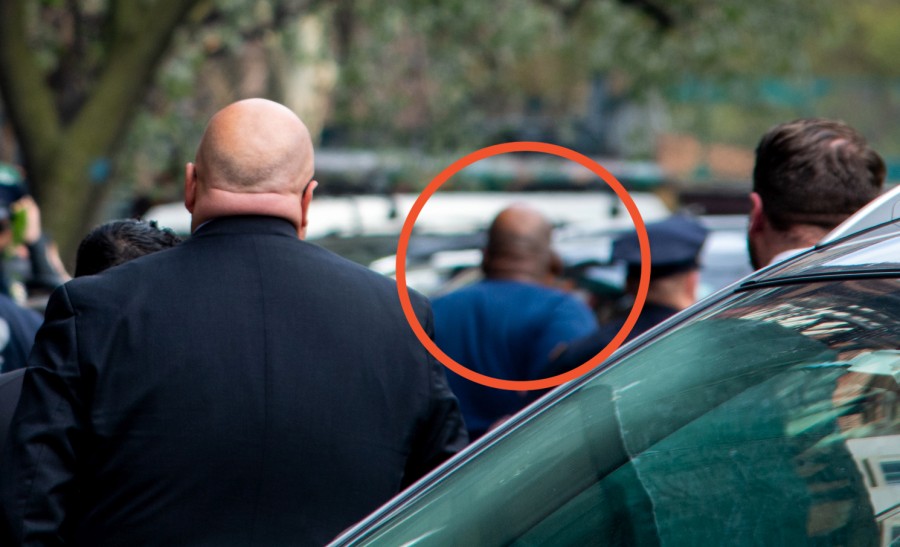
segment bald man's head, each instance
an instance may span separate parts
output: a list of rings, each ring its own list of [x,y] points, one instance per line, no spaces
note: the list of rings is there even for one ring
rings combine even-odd
[[[507,279],[531,282],[539,282],[543,280],[552,267],[552,257],[551,246],[552,226],[542,214],[532,208],[522,205],[513,205],[499,213],[489,228],[487,246],[484,252],[483,267],[486,277],[494,279]]]
[[[310,135],[305,125],[292,111],[280,104],[262,99],[249,99],[234,103],[220,111],[210,120],[197,151],[196,164],[200,179],[212,187],[239,192],[295,192],[302,189],[313,175],[314,156]]]
[[[306,212],[316,182],[312,181],[314,169],[314,155],[310,134],[303,122],[289,109],[277,103],[263,99],[247,99],[232,104],[218,112],[210,121],[199,145],[194,163],[186,167],[185,204],[193,216],[193,227],[218,216],[253,214],[276,216],[286,218],[295,223],[302,238],[306,224]]]

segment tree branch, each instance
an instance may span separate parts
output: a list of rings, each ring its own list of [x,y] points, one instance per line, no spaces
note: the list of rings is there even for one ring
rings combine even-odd
[[[559,0],[540,0],[541,4],[559,13],[563,20],[567,25],[572,23],[577,17],[588,2],[587,0],[574,0],[574,2],[567,4]]]
[[[673,27],[675,23],[674,17],[660,5],[650,0],[619,0],[619,2],[627,6],[631,6],[642,12],[655,23],[658,31],[663,32],[667,31]]]
[[[56,111],[52,93],[45,81],[26,36],[25,5],[29,0],[2,0],[0,4],[0,87],[5,106],[5,111],[11,120],[24,155],[25,168],[32,173],[40,173],[58,145],[61,134],[59,117]]]
[[[356,30],[357,23],[357,19],[352,0],[341,0],[336,2],[336,6],[333,12],[333,22],[336,33],[336,58],[345,63],[349,57],[351,48]]]
[[[673,27],[675,22],[673,16],[660,5],[652,0],[617,0],[620,4],[638,9],[655,23],[658,31],[663,32],[668,30]],[[550,9],[560,14],[566,24],[570,24],[574,22],[582,11],[587,5],[590,0],[576,0],[567,3],[563,0],[539,0],[540,3]]]
[[[137,2],[130,0],[114,0],[110,15],[113,19],[112,44],[108,58],[90,95],[68,130],[67,138],[94,140],[102,152],[108,152],[120,138],[149,88],[161,60],[171,42],[174,32],[187,13],[200,0],[159,0],[155,3]]]

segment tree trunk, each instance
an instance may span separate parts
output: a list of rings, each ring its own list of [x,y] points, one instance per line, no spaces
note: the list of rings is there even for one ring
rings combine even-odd
[[[58,243],[64,258],[70,264],[78,243],[88,228],[97,220],[101,201],[107,194],[110,181],[96,167],[103,164],[110,165],[119,144],[135,115],[178,26],[198,0],[157,0],[153,2],[136,2],[132,0],[111,0],[108,15],[111,29],[106,60],[81,107],[68,123],[63,124],[45,75],[40,71],[26,34],[25,6],[29,0],[1,0],[0,5],[0,86],[7,113],[17,136],[34,196],[42,208],[45,228]]]

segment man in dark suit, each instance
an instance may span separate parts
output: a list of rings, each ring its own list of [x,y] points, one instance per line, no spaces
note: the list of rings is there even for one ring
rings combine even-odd
[[[312,545],[325,543],[464,445],[466,438],[456,401],[447,388],[443,369],[420,344],[404,319],[393,282],[302,240],[314,188],[312,143],[304,125],[291,111],[275,103],[253,98],[233,104],[214,116],[186,173],[185,203],[192,216],[193,237],[178,246],[66,284],[51,297],[44,326],[39,332],[5,454],[0,489],[6,534],[0,543],[103,545]],[[425,329],[432,328],[428,301],[414,295],[414,305]]]
[[[19,399],[23,376],[25,369],[21,368],[12,371],[0,374],[0,453],[2,453],[2,448],[8,433],[11,419]]]

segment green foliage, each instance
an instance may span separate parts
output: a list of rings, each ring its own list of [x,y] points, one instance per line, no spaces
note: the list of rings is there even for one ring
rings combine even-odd
[[[523,60],[534,56],[547,46],[538,36],[552,36],[559,28],[554,18],[529,0],[503,0],[487,3],[452,0],[440,3],[419,1],[399,2],[387,6],[378,2],[360,2],[354,17],[360,24],[352,38],[352,45],[342,65],[342,77],[336,93],[335,125],[350,128],[350,142],[371,143],[382,142],[385,132],[394,135],[396,144],[425,146],[438,149],[461,146],[483,122],[485,111],[500,115],[521,111],[527,90],[518,85],[518,70]]]
[[[356,16],[361,25],[352,36],[354,46],[343,62],[341,83],[337,91],[334,124],[348,133],[346,141],[376,147],[390,134],[392,143],[429,149],[470,148],[508,139],[508,128],[523,124],[523,114],[531,109],[552,123],[561,139],[584,112],[590,92],[587,86],[597,74],[614,77],[621,99],[638,102],[656,96],[687,77],[720,83],[740,91],[739,82],[748,77],[791,74],[808,71],[809,59],[802,51],[804,45],[831,24],[831,11],[839,4],[834,0],[803,4],[789,0],[685,0],[657,3],[667,18],[666,24],[629,4],[611,0],[585,3],[524,0],[499,0],[492,2],[405,0],[385,5],[381,2],[358,2]],[[581,8],[566,13],[565,6]]]
[[[667,89],[673,126],[676,131],[695,134],[707,142],[726,142],[750,148],[755,145],[760,135],[774,124],[799,117],[818,116],[844,120],[862,131],[877,150],[889,159],[900,157],[900,139],[891,122],[900,114],[900,66],[893,60],[900,45],[900,5],[891,0],[864,0],[852,3],[820,2],[806,4],[785,2],[768,15],[764,9],[755,11],[748,30],[756,29],[760,46],[733,57],[729,70],[718,69],[695,74],[689,79],[675,77]],[[803,16],[809,19],[802,24],[795,24]]]
[[[349,147],[394,148],[453,154],[520,137],[573,143],[609,112],[597,112],[599,81],[610,105],[632,113],[642,104],[656,104],[646,111],[667,113],[668,119],[640,119],[632,124],[644,133],[622,138],[631,144],[622,153],[640,156],[652,154],[652,132],[661,128],[700,135],[701,139],[750,146],[770,124],[800,115],[839,115],[874,128],[883,142],[895,142],[887,121],[897,113],[897,86],[858,88],[848,83],[824,84],[818,76],[841,77],[863,73],[900,78],[893,56],[899,45],[900,9],[893,0],[797,2],[793,0],[493,0],[489,2],[454,0],[2,0],[23,9],[24,37],[32,58],[15,66],[37,68],[41,76],[19,86],[14,78],[3,80],[3,94],[15,94],[22,124],[36,127],[21,140],[34,177],[43,185],[54,185],[55,168],[43,168],[55,150],[74,148],[68,139],[97,140],[95,146],[70,152],[87,166],[95,155],[119,154],[114,181],[169,200],[178,196],[182,164],[190,158],[207,118],[226,103],[251,93],[281,100],[284,67],[334,61],[340,66],[340,78],[327,103],[326,143]],[[133,49],[144,31],[169,32],[172,28],[155,25],[162,10],[182,14],[172,39],[162,37],[153,44],[171,43],[167,57],[145,54],[157,66],[129,68],[116,76],[136,90],[129,104],[116,97],[116,124],[83,122],[76,133],[66,130],[101,89],[101,77],[122,51]],[[308,39],[295,23],[310,14],[324,25],[326,43],[320,48],[301,47]],[[110,119],[98,102],[90,112],[95,119]],[[134,117],[117,111],[140,106]],[[878,106],[853,109],[857,103]]]

